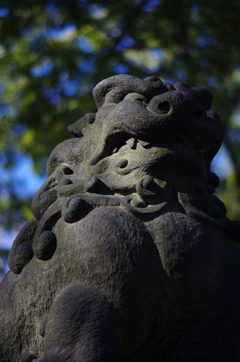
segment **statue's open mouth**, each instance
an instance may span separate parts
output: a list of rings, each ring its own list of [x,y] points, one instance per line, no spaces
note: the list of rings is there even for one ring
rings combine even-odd
[[[144,149],[149,149],[153,147],[170,148],[172,143],[176,142],[181,144],[200,153],[201,154],[205,154],[206,152],[207,151],[202,148],[204,147],[199,147],[194,143],[192,142],[182,135],[177,135],[175,141],[170,142],[156,141],[157,140],[147,141],[142,140],[132,137],[126,140],[125,143],[118,146],[113,149],[112,154],[118,152],[121,147],[125,144],[129,146],[129,148],[134,149],[136,149],[138,145],[142,147]]]
[[[138,145],[142,147],[144,149],[148,149],[154,147],[167,147],[167,144],[163,144],[162,142],[158,141],[146,141],[137,139],[137,138],[132,137],[128,139],[124,142],[125,143],[119,145],[113,149],[112,154],[115,153],[116,153],[125,145],[126,145],[131,149],[133,150],[137,148]]]
[[[124,148],[131,150],[135,150],[139,148],[146,150],[157,148],[168,150],[173,154],[175,149],[179,151],[179,148],[189,153],[192,158],[193,153],[200,157],[207,157],[208,147],[204,145],[204,143],[189,137],[179,134],[167,139],[168,138],[161,137],[161,140],[155,138],[155,139],[150,140],[138,138],[128,134],[124,133],[117,133],[108,137],[101,148],[96,150],[91,161],[91,164],[95,165],[100,161],[113,155],[116,154]]]

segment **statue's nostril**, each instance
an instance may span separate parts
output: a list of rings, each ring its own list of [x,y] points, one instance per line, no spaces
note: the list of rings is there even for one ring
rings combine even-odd
[[[73,174],[74,173],[72,169],[69,167],[65,165],[61,167],[61,170],[63,174],[68,175]]]
[[[169,103],[165,101],[162,102],[158,104],[158,109],[160,112],[165,114],[169,112],[171,108]]]

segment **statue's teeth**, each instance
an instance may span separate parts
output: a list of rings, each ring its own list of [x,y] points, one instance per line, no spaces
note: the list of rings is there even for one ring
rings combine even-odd
[[[119,147],[116,147],[113,151],[113,153],[117,153],[119,149]]]
[[[137,140],[135,138],[131,138],[127,140],[126,143],[131,149],[135,149],[137,144]]]
[[[144,148],[148,147],[150,144],[150,142],[144,141],[139,140],[139,144]]]

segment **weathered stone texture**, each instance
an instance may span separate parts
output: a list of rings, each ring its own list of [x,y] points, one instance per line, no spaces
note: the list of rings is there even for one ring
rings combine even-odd
[[[9,256],[10,271],[0,285],[0,361],[8,362],[37,360],[43,362],[211,362],[238,362],[240,358],[240,222],[227,219],[224,205],[214,194],[220,179],[210,171],[211,161],[222,143],[223,129],[219,116],[210,110],[212,99],[210,92],[203,88],[192,88],[186,83],[167,84],[155,76],[143,80],[127,75],[118,75],[102,81],[92,91],[98,110],[85,116],[68,128],[74,137],[58,145],[51,153],[47,166],[48,178],[34,197],[32,204],[33,219],[20,232],[14,243]]]

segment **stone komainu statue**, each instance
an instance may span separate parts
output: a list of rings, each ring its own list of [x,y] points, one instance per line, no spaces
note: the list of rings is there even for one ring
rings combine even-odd
[[[47,166],[48,178],[33,199],[32,210],[34,217],[22,230],[15,240],[9,256],[10,271],[2,282],[0,292],[0,361],[86,362],[240,362],[240,223],[228,220],[223,203],[213,194],[219,183],[218,177],[210,171],[210,163],[222,143],[223,127],[217,114],[209,111],[212,100],[210,92],[203,88],[192,88],[186,83],[167,84],[156,77],[149,77],[143,80],[127,75],[117,75],[102,81],[95,87],[93,94],[98,110],[85,116],[68,128],[74,137],[58,145],[51,153]]]

